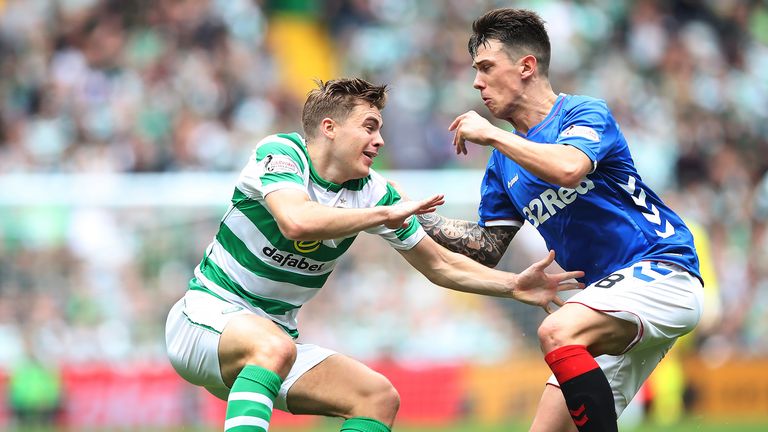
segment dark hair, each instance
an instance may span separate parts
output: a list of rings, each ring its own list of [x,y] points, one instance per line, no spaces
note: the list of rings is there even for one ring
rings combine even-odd
[[[522,9],[502,8],[489,11],[474,21],[472,27],[473,33],[468,42],[468,49],[473,59],[475,58],[480,45],[488,46],[489,40],[499,40],[511,54],[520,55],[533,54],[537,60],[539,72],[544,76],[548,76],[551,49],[548,35],[544,26],[544,21],[533,11]]]
[[[314,136],[317,128],[323,118],[329,117],[338,121],[344,121],[357,104],[367,103],[381,110],[385,106],[387,86],[383,85],[377,86],[359,78],[340,78],[324,82],[318,79],[316,83],[318,88],[310,91],[302,112],[302,125],[306,136]]]

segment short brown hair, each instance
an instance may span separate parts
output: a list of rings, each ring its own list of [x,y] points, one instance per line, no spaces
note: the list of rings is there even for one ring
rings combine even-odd
[[[533,54],[537,61],[538,69],[543,76],[548,76],[551,51],[550,41],[541,17],[533,11],[522,9],[502,8],[489,11],[474,21],[472,27],[473,33],[468,42],[468,48],[473,60],[480,45],[486,46],[491,39],[500,41],[511,54],[520,55]]]
[[[377,86],[359,78],[340,78],[324,82],[320,80],[315,81],[318,87],[310,92],[304,106],[302,114],[302,126],[307,137],[315,136],[317,127],[324,118],[329,117],[337,121],[344,121],[357,104],[367,103],[381,110],[385,107],[387,86],[383,85]]]

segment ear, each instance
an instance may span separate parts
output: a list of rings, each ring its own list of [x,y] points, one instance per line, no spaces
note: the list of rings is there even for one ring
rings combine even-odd
[[[321,121],[320,125],[320,129],[322,134],[329,139],[334,139],[336,134],[336,129],[335,131],[336,124],[334,120],[330,118],[326,117]]]
[[[535,56],[530,54],[524,56],[520,59],[521,77],[522,79],[526,79],[531,76],[534,75],[537,69],[537,60]]]

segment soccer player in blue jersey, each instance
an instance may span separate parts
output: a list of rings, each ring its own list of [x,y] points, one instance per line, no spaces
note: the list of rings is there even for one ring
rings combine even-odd
[[[492,116],[512,123],[514,133],[496,127],[472,110],[459,116],[450,124],[457,153],[467,153],[467,142],[494,147],[483,181],[478,223],[446,219],[436,214],[419,216],[423,226],[440,244],[489,265],[495,265],[525,220],[539,231],[563,268],[585,270],[585,288],[543,321],[538,332],[541,348],[553,375],[547,384],[531,429],[538,432],[573,431],[617,431],[617,418],[677,338],[691,331],[700,319],[703,290],[692,235],[681,219],[644,183],[635,168],[627,142],[605,102],[591,97],[554,93],[548,79],[550,44],[542,19],[533,11],[498,8],[475,20],[468,46],[477,73],[473,84]]]

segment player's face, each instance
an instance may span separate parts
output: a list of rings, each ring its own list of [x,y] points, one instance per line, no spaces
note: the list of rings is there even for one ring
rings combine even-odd
[[[339,168],[346,180],[362,178],[367,176],[374,159],[384,145],[384,141],[381,135],[381,128],[383,124],[382,117],[379,109],[366,103],[361,103],[356,106],[345,120],[339,123],[334,148],[335,156],[339,163]]]
[[[518,102],[523,88],[520,74],[521,68],[521,62],[511,58],[501,42],[497,40],[489,40],[488,44],[479,47],[473,62],[473,67],[476,71],[473,87],[479,90],[484,103],[494,117],[504,119],[509,118]]]

